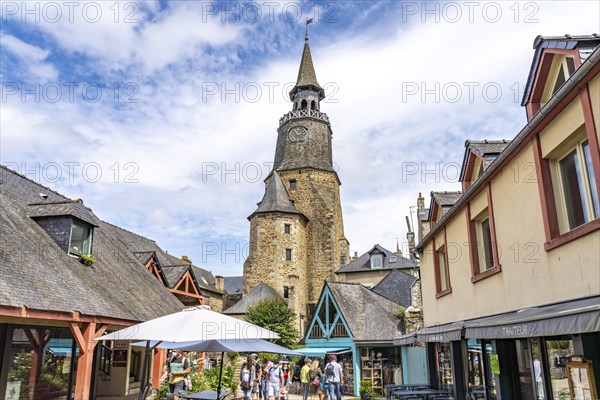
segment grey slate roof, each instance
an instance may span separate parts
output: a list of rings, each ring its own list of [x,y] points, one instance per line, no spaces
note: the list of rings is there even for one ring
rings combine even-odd
[[[33,218],[38,217],[63,216],[68,215],[73,216],[94,226],[100,226],[100,221],[89,208],[85,207],[82,200],[78,199],[79,200],[71,200],[52,202],[41,202],[29,204],[27,211],[29,216]]]
[[[580,60],[582,65],[600,44],[600,36],[596,33],[591,35],[575,35],[553,36],[545,36],[539,35],[535,38],[533,46],[535,53],[533,58],[524,92],[521,105],[525,106],[530,97],[541,58],[543,50],[548,48],[553,49],[571,50],[577,48],[579,52]]]
[[[506,147],[510,144],[511,140],[503,139],[501,140],[467,140],[465,143],[465,150],[459,180],[461,182],[464,180],[470,152],[473,152],[484,159],[484,170],[488,168],[491,164],[502,152]]]
[[[434,201],[439,204],[442,210],[442,216],[449,210],[450,210],[455,203],[459,200],[462,195],[462,191],[441,191],[437,192],[433,191],[431,193],[431,201],[428,213],[428,220],[431,221],[433,216],[432,214],[434,209],[433,205]]]
[[[243,294],[243,276],[233,276],[231,277],[224,277],[224,287],[225,293],[230,295],[235,294]]]
[[[150,239],[114,225],[115,235],[124,245],[143,258],[145,254],[154,253],[158,260],[160,268],[165,276],[169,287],[173,288],[181,278],[187,269],[190,268],[201,291],[209,291],[214,293],[221,294],[217,289],[215,285],[215,277],[211,272],[187,262],[166,252],[154,241]],[[208,282],[206,284],[202,278]]]
[[[308,36],[306,36],[305,42],[296,84],[294,88],[290,91],[290,97],[292,97],[294,92],[299,89],[309,87],[313,88],[317,90],[321,99],[324,98],[324,90],[317,81],[316,75],[313,63],[309,45],[308,40]]]
[[[343,273],[351,273],[371,271],[376,271],[398,269],[411,269],[418,268],[418,264],[412,260],[403,256],[399,256],[377,244],[374,247],[354,260],[342,267],[335,272],[336,274]],[[377,250],[383,254],[383,268],[371,269],[370,256],[374,250]],[[396,261],[394,262],[389,262],[395,257]]]
[[[258,207],[249,218],[258,213],[277,212],[289,213],[303,215],[296,207],[290,197],[288,192],[279,175],[276,171],[273,171],[262,200],[258,203]]]
[[[334,282],[326,282],[351,332],[351,334],[355,342],[391,342],[395,336],[401,333],[399,329],[399,319],[394,315],[399,308],[398,304],[378,294],[373,292],[364,286],[359,284]]]
[[[66,202],[70,199],[0,165],[0,259],[0,305],[18,307],[25,306],[31,309],[64,312],[79,312],[85,315],[115,318],[133,321],[144,321],[181,310],[183,306],[141,263],[136,255],[116,238],[114,226],[101,221],[94,230],[92,254],[96,261],[94,268],[86,267],[75,258],[66,254],[28,214],[28,204],[41,202],[39,193],[48,194],[47,202]]]
[[[226,310],[223,311],[223,314],[242,315],[246,313],[249,307],[254,307],[261,301],[276,298],[284,299],[276,290],[263,282],[261,282],[250,291],[247,295],[243,296],[241,300]]]
[[[406,273],[400,270],[392,270],[389,274],[384,277],[376,286],[371,289],[374,292],[392,301],[405,307],[408,307],[412,305],[412,287],[418,279],[414,276]]]

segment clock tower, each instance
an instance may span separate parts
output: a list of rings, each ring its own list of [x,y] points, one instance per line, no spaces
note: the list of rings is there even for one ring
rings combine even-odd
[[[266,283],[287,299],[289,307],[297,314],[299,328],[302,334],[316,303],[325,280],[335,281],[335,271],[349,261],[349,246],[344,234],[339,188],[340,182],[332,162],[332,132],[329,118],[321,109],[321,102],[325,97],[324,89],[318,83],[313,65],[307,33],[296,84],[289,94],[293,109],[280,118],[279,123],[273,170],[265,180],[265,193],[256,210],[250,216],[250,253],[244,264],[243,282],[245,295],[261,282]]]

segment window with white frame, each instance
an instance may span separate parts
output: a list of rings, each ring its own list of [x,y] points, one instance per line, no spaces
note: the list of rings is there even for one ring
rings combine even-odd
[[[600,207],[588,141],[582,140],[573,145],[559,158],[555,160],[554,169],[560,206],[558,212],[560,229],[562,233],[572,230],[600,216]]]
[[[487,207],[475,220],[476,231],[478,246],[477,245],[480,269],[480,272],[490,269],[494,267],[493,250],[492,245],[493,247],[492,239],[490,221],[488,210]]]
[[[436,252],[437,260],[437,274],[439,278],[439,286],[438,291],[441,292],[445,291],[449,289],[449,279],[447,271],[445,246],[441,246]]]
[[[71,229],[70,241],[69,246],[69,253],[77,255],[87,254],[91,254],[92,232],[92,227],[87,224],[75,221],[73,221]]]
[[[370,260],[372,269],[379,269],[383,268],[383,258],[382,254],[372,254]]]

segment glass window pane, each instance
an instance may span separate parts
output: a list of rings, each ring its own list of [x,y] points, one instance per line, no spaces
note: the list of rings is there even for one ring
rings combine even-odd
[[[440,283],[440,287],[441,291],[447,290],[448,288],[448,279],[446,271],[446,259],[445,252],[444,250],[440,250],[439,252],[438,250],[439,269]]]
[[[556,340],[546,340],[547,356],[550,369],[550,380],[554,399],[569,399],[570,395],[568,381],[567,377],[566,362],[567,357],[574,355],[573,341],[569,339],[560,337]]]
[[[89,254],[89,247],[90,243],[89,239],[90,231],[89,227],[77,223],[73,223],[71,233],[71,239],[69,248],[69,252],[75,254]]]
[[[442,390],[453,392],[453,376],[452,361],[450,343],[436,343],[436,347],[437,369],[439,388]]]
[[[589,144],[586,140],[582,145],[587,172],[587,176],[591,193],[591,196],[594,210],[594,214],[595,218],[600,217],[600,203],[598,195],[598,190],[596,184],[594,171],[590,151]]]
[[[574,73],[575,69],[574,59],[571,57],[567,57],[566,59],[569,76],[570,76]]]
[[[374,268],[382,268],[383,266],[383,257],[381,254],[371,255],[371,267]]]
[[[493,267],[493,259],[492,244],[491,233],[490,229],[489,218],[487,218],[481,222],[482,238],[483,242],[484,260],[484,265],[486,270]]]
[[[562,181],[567,215],[570,229],[572,229],[583,224],[589,220],[588,217],[584,197],[584,190],[577,152],[575,150],[560,161],[560,170]]]
[[[563,67],[561,66],[556,80],[555,85],[553,89],[553,94],[555,94],[565,82],[565,76]]]

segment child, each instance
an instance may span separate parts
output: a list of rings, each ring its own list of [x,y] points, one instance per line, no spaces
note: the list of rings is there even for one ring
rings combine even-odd
[[[288,388],[284,386],[281,390],[280,392],[280,396],[279,400],[288,400]]]

